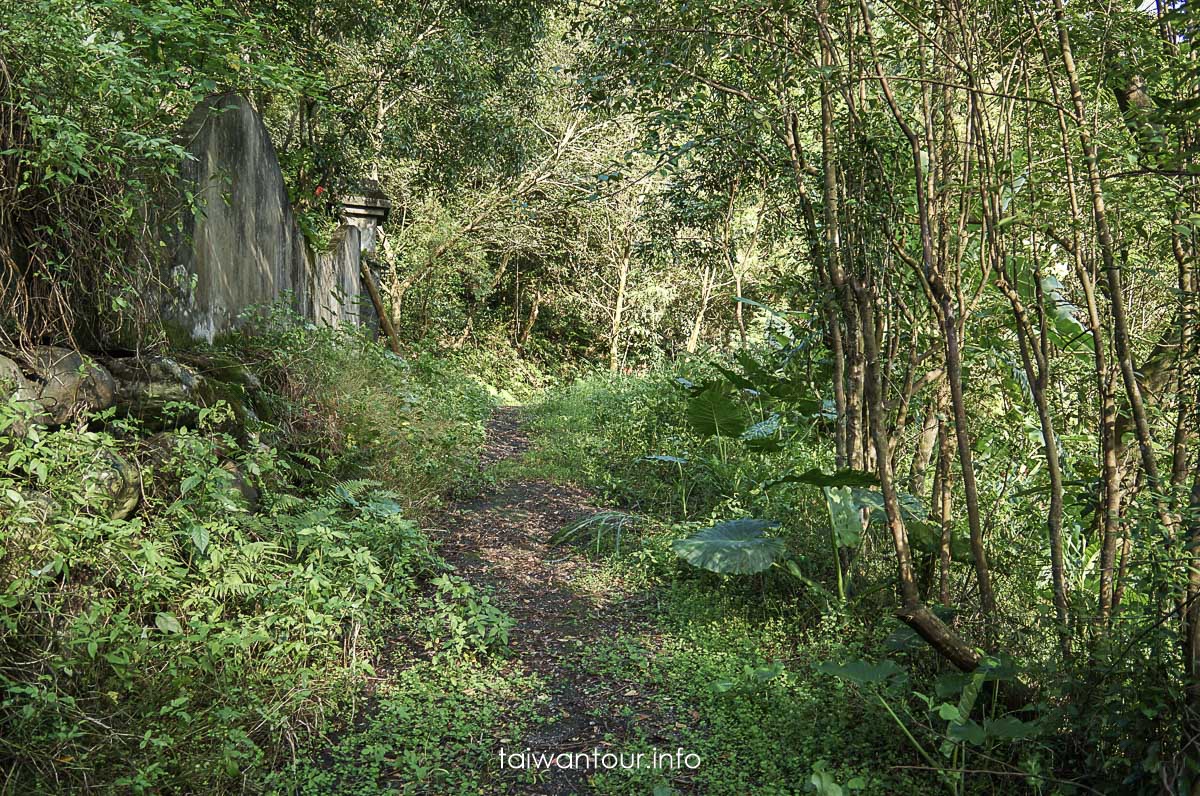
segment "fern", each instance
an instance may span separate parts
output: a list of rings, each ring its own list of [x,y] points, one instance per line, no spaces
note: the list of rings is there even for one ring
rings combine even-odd
[[[343,500],[347,500],[357,498],[361,496],[371,489],[380,487],[381,483],[375,480],[369,479],[349,479],[336,482],[329,495],[337,495]]]

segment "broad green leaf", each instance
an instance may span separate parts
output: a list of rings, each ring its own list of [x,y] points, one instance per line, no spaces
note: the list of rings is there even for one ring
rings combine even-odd
[[[781,418],[777,413],[773,413],[767,418],[752,425],[741,435],[741,439],[745,441],[748,448],[760,452],[772,452],[782,449],[782,445],[777,435],[781,426]]]
[[[158,613],[155,618],[155,624],[158,629],[165,633],[182,633],[182,628],[178,620],[172,613]]]
[[[843,796],[844,792],[832,775],[827,772],[821,771],[812,774],[810,778],[810,783],[814,792],[820,796]]]
[[[816,468],[812,468],[802,473],[791,473],[764,484],[764,488],[786,483],[798,483],[821,487],[868,487],[878,485],[878,480],[874,475],[861,471],[849,469],[838,470],[833,473],[826,473]]]
[[[914,550],[927,554],[935,553],[940,545],[942,528],[935,522],[915,520],[906,523],[910,544]]]
[[[977,668],[964,686],[957,709],[964,720],[971,714],[987,676],[987,671]]]
[[[198,552],[203,553],[208,549],[210,538],[210,533],[208,527],[199,523],[192,526],[190,537]]]
[[[951,722],[947,729],[947,737],[953,741],[965,741],[977,746],[982,745],[986,737],[985,729],[972,719],[965,722]]]
[[[756,386],[751,380],[740,374],[732,370],[716,364],[715,367],[725,378],[731,385],[738,389],[749,390],[757,393],[759,391]]]
[[[886,637],[883,643],[886,648],[895,652],[908,652],[923,648],[925,641],[909,626],[901,624]]]
[[[915,520],[925,520],[928,516],[928,510],[921,499],[905,491],[897,491],[897,498],[902,518],[906,523]],[[856,498],[863,506],[872,509],[871,522],[884,522],[887,518],[882,494],[879,490],[855,487]]]
[[[675,541],[672,546],[675,553],[693,565],[719,574],[750,574],[764,571],[785,554],[786,548],[782,540],[764,535],[766,529],[777,526],[777,522],[762,519],[745,518],[723,522],[702,530],[689,538]]]
[[[784,665],[777,661],[766,666],[760,667],[752,667],[748,665],[744,667],[747,678],[759,683],[764,683],[781,675],[784,671]]]
[[[180,495],[182,496],[187,494],[203,480],[203,474],[196,473],[187,477],[181,482],[180,489]]]
[[[861,543],[863,528],[861,506],[855,499],[853,491],[850,487],[825,487],[823,491],[825,495],[830,516],[831,525],[837,546],[855,548]]]
[[[713,385],[688,400],[686,416],[690,425],[701,435],[735,437],[743,433],[747,426],[747,418],[742,408],[724,386]]]
[[[881,683],[895,677],[904,677],[906,673],[894,662],[886,659],[877,663],[860,660],[856,660],[841,664],[830,662],[822,663],[817,667],[819,671],[861,684]]]
[[[780,427],[780,417],[777,413],[773,413],[767,418],[752,425],[743,432],[741,436],[742,440],[759,440],[771,437],[779,431]]]
[[[984,728],[987,734],[992,737],[1008,740],[1021,740],[1036,736],[1040,731],[1040,725],[1036,722],[1025,722],[1009,715],[1001,718],[985,721]]]

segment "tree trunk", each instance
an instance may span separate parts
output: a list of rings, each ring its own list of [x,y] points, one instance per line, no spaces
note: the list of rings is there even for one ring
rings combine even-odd
[[[979,665],[982,657],[921,602],[913,567],[911,551],[887,452],[888,446],[885,428],[886,417],[879,384],[878,347],[874,337],[874,323],[871,301],[866,289],[857,289],[857,300],[861,322],[860,332],[864,343],[865,396],[868,412],[870,436],[876,451],[876,469],[896,557],[901,605],[895,615],[908,625],[940,654],[962,671],[971,671]]]
[[[625,305],[629,270],[629,250],[627,246],[618,260],[618,283],[614,300],[609,339],[609,370],[614,373],[619,370],[620,340],[621,327]]]
[[[710,302],[715,281],[716,269],[710,266],[706,266],[703,272],[699,307],[694,319],[685,350],[690,354],[694,354],[698,349],[703,327],[704,318]]]
[[[366,288],[380,323],[382,329],[388,341],[389,346],[393,353],[400,355],[401,353],[397,334],[384,304],[366,260],[361,260],[360,265],[360,275],[363,283]]]
[[[942,605],[947,606],[951,604],[949,581],[950,566],[952,559],[951,541],[953,517],[952,471],[953,445],[951,438],[953,434],[953,427],[946,416],[946,406],[948,395],[943,392],[939,402],[938,440],[937,481],[937,489],[934,495],[934,504],[937,508],[938,523],[941,530],[938,552],[939,564],[939,595]]]
[[[528,342],[533,328],[538,316],[540,308],[540,303],[542,295],[540,290],[535,290],[533,298],[528,316],[520,333],[518,344],[518,348],[524,348]]]

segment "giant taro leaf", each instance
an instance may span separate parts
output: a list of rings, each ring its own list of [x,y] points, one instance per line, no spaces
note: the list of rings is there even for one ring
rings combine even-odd
[[[747,426],[747,418],[744,411],[724,385],[712,385],[688,399],[686,415],[689,423],[700,435],[735,437],[743,433]]]
[[[909,535],[909,540],[912,547],[919,552],[927,554],[935,554],[940,550],[942,531],[941,525],[935,521],[927,520],[910,519],[906,518],[906,525]],[[973,556],[969,538],[952,531],[950,539],[951,558],[955,561],[971,561]]]
[[[855,548],[861,543],[863,526],[862,521],[862,506],[855,498],[852,487],[827,487],[823,489],[828,507],[834,536],[837,546]]]
[[[1059,280],[1051,275],[1042,278],[1041,286],[1051,323],[1049,327],[1050,336],[1059,347],[1069,351],[1088,352],[1094,348],[1094,341],[1087,328],[1079,319],[1081,311],[1064,296],[1065,288]]]
[[[715,365],[716,369],[721,373],[730,384],[739,389],[751,391],[757,394],[758,390],[753,381],[737,372],[719,365]]]
[[[769,417],[752,425],[741,435],[741,439],[746,443],[747,447],[760,452],[768,452],[781,450],[782,446],[778,438],[778,433],[781,427],[781,420],[778,413],[772,413]]]
[[[825,662],[818,665],[817,669],[822,672],[828,674],[863,685],[881,683],[893,678],[906,678],[906,673],[894,662],[886,659],[877,663],[860,660],[854,660],[843,663]]]
[[[854,498],[862,507],[870,509],[869,522],[886,522],[886,511],[882,493],[878,490],[853,487]],[[925,520],[928,516],[928,511],[920,498],[903,491],[897,491],[897,498],[902,518],[907,522]]]
[[[752,574],[766,570],[787,551],[782,540],[764,535],[766,529],[777,526],[778,522],[752,518],[744,518],[723,522],[702,530],[688,538],[675,541],[672,546],[676,554],[694,566],[721,574]]]

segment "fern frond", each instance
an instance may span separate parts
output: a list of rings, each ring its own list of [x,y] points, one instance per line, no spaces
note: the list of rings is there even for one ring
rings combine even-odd
[[[342,496],[359,497],[366,492],[371,489],[381,486],[381,482],[371,479],[349,479],[336,482],[332,491]]]

